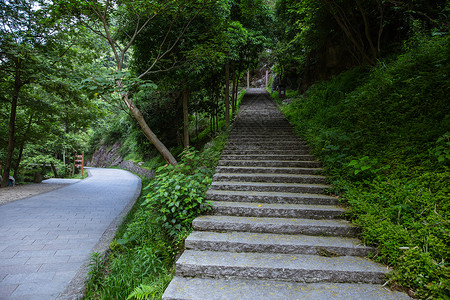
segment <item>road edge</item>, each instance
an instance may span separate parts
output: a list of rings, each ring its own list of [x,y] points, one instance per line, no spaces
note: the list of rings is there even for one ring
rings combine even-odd
[[[142,185],[142,181],[140,177],[130,172],[132,174],[138,178],[138,185],[135,193],[129,202],[110,224],[90,253],[98,252],[102,254],[102,257],[105,257],[109,249],[109,245],[116,233],[123,220],[134,205],[141,194]],[[83,298],[84,293],[86,277],[89,269],[90,255],[78,270],[76,274],[60,294],[56,298],[56,300],[75,300]]]

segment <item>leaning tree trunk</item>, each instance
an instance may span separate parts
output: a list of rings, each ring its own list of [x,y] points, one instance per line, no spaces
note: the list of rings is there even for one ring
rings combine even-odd
[[[136,120],[140,126],[144,134],[147,138],[155,147],[163,157],[166,161],[168,163],[172,165],[178,165],[176,160],[167,148],[157,137],[149,127],[140,111],[129,97],[127,93],[122,94],[122,99],[125,103]],[[123,85],[120,81],[117,83],[120,88]]]

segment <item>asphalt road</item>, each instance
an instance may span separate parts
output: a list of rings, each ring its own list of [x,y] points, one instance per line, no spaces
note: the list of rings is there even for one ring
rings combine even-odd
[[[91,168],[89,171],[91,176],[86,179],[53,191],[13,202],[0,206],[0,299],[40,300],[63,299],[72,299],[74,290],[82,291],[82,282],[86,275],[86,266],[93,251],[101,250],[107,246],[122,218],[132,205],[139,194],[141,183],[138,177],[124,170]]]

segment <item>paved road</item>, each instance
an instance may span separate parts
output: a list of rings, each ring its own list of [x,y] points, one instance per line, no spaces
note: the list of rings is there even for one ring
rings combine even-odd
[[[76,275],[80,268],[88,261],[93,250],[98,248],[100,239],[104,245],[105,236],[111,236],[111,228],[117,224],[126,209],[130,207],[140,190],[140,178],[126,171],[114,169],[97,169],[91,168],[89,178],[53,191],[0,206],[0,299],[41,299],[45,300],[56,299]]]

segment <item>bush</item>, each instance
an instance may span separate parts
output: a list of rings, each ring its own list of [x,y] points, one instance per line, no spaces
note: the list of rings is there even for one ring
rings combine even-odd
[[[450,49],[449,36],[440,35],[432,37],[416,36],[409,44],[406,52],[392,59],[391,63],[381,63],[371,70],[358,68],[345,72],[329,81],[318,83],[282,109],[301,135],[308,141],[315,154],[322,159],[327,174],[332,179],[335,189],[349,205],[348,217],[362,228],[361,239],[366,243],[377,247],[377,252],[372,255],[376,259],[392,266],[395,270],[390,278],[392,284],[413,289],[419,298],[444,298],[450,294],[449,285],[450,271],[448,264],[450,257],[450,204],[448,200],[450,176],[449,164],[450,154],[450,144],[448,130],[450,126],[450,114],[448,100],[450,89],[448,82]]]
[[[177,166],[168,165],[158,168],[154,179],[146,188],[148,193],[146,199],[142,205],[147,208],[156,212],[156,220],[162,227],[169,236],[174,237],[185,227],[189,227],[192,220],[200,214],[208,205],[205,201],[204,195],[211,181],[211,169],[202,165],[202,161],[196,150],[188,149],[183,152],[182,158]]]

